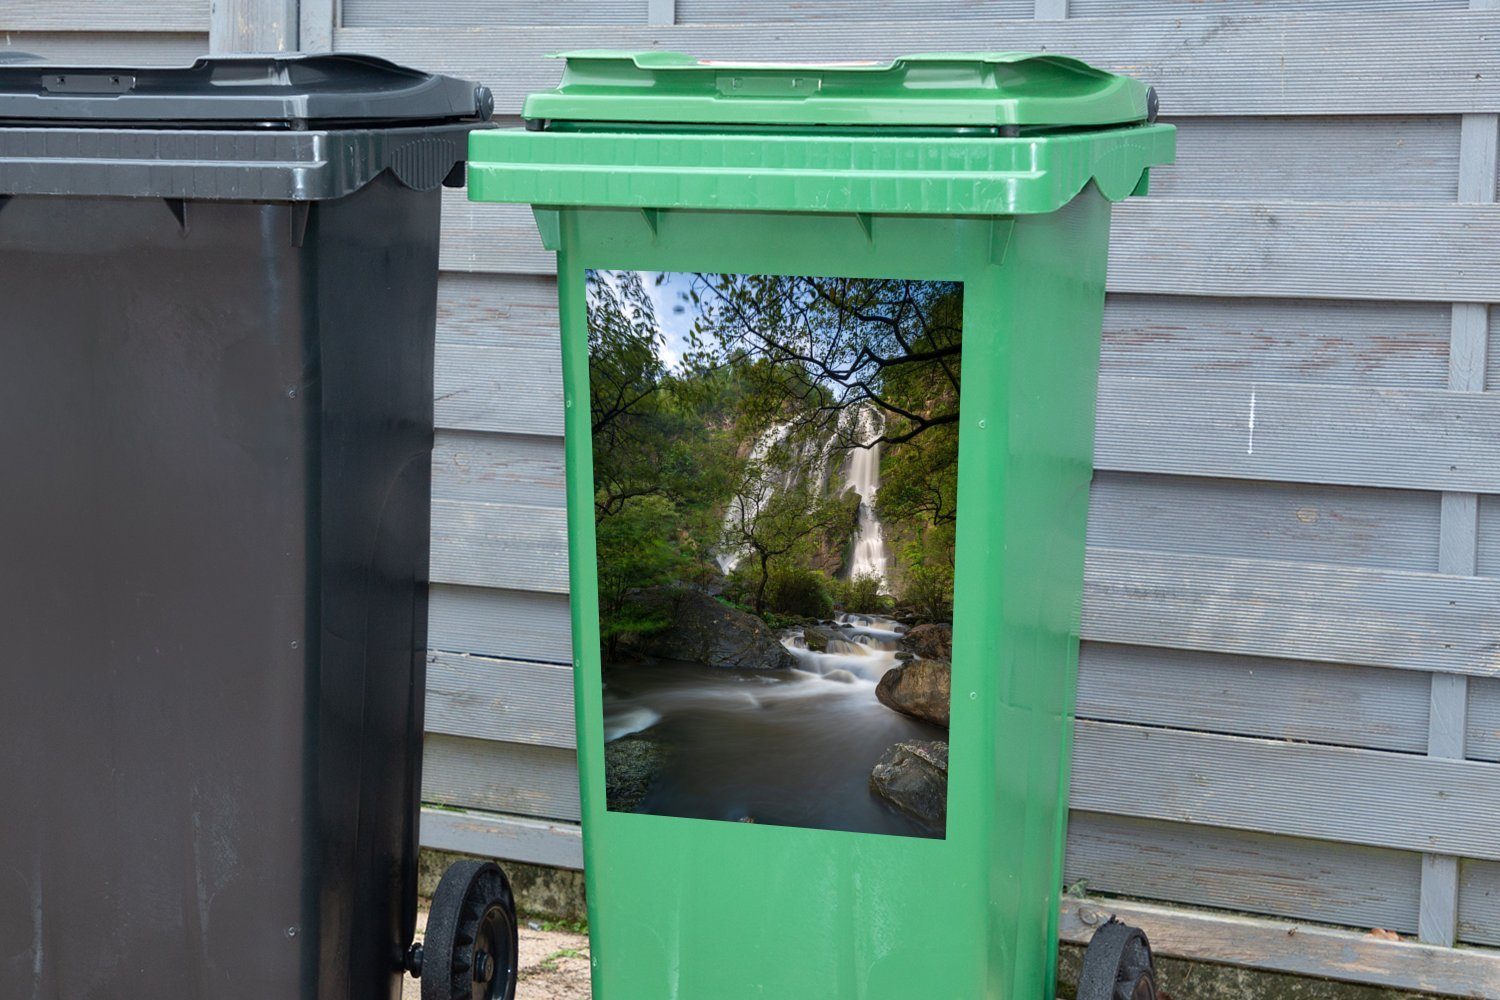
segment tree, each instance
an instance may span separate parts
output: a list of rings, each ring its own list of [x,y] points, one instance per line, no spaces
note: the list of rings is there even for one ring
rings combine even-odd
[[[754,580],[752,605],[757,614],[762,614],[766,606],[766,590],[773,570],[779,561],[794,554],[837,525],[849,526],[849,507],[837,498],[816,493],[813,484],[801,481],[780,487],[759,469],[751,469],[731,499],[725,523],[723,543],[727,549],[744,551],[752,562]]]
[[[903,444],[930,429],[957,423],[962,339],[962,287],[960,283],[896,279],[818,278],[794,276],[697,274],[691,294],[700,315],[694,334],[704,365],[733,363],[737,358],[764,358],[760,388],[766,397],[785,410],[789,401],[801,420],[824,428],[847,427],[837,416],[848,408],[871,404],[885,416],[881,444]]]

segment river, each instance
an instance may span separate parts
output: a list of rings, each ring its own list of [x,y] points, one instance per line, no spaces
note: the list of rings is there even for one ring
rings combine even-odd
[[[807,650],[799,629],[782,634],[782,642],[798,661],[798,670],[758,672],[718,669],[692,664],[655,661],[606,671],[604,700],[606,741],[646,729],[673,749],[638,811],[664,815],[887,834],[942,836],[887,805],[869,790],[870,769],[893,743],[910,739],[947,739],[944,730],[895,712],[876,700],[875,684],[896,662],[896,622],[876,616],[844,615],[846,640],[830,640],[828,653]]]

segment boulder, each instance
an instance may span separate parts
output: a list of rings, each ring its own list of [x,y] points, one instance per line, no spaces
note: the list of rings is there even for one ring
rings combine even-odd
[[[886,672],[877,685],[876,696],[881,703],[898,712],[947,728],[949,724],[951,668],[947,661],[920,658],[908,661]]]
[[[901,636],[902,646],[922,658],[952,661],[952,628],[949,624],[929,624],[917,625]]]
[[[621,737],[605,745],[606,769],[606,806],[612,811],[635,812],[645,798],[670,753],[668,746],[657,738],[653,728]]]
[[[803,631],[803,636],[807,649],[816,652],[827,652],[829,639],[841,639],[845,638],[829,627],[815,626],[806,626]]]
[[[927,740],[911,740],[897,743],[889,748],[872,770],[870,781],[871,791],[901,811],[940,832],[945,830],[948,756],[947,741]]]
[[[797,663],[768,625],[758,617],[730,606],[699,590],[683,588],[655,590],[642,595],[641,602],[672,620],[666,628],[633,641],[631,648],[639,653],[662,659],[685,661],[724,669],[773,670],[794,668]]]

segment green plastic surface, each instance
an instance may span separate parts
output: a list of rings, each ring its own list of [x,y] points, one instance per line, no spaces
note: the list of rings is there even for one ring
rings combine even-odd
[[[564,76],[556,90],[530,95],[522,112],[527,119],[735,124],[824,125],[1003,125],[1096,126],[1140,122],[1147,118],[1147,86],[1134,79],[1105,72],[1074,58],[1040,53],[948,53],[909,55],[886,62],[805,64],[706,61],[676,52],[567,52]]]
[[[822,1000],[1049,1000],[1053,997],[1097,369],[1111,200],[1145,189],[1147,167],[1171,160],[1173,133],[1163,125],[1004,138],[987,135],[914,136],[896,129],[851,133],[641,126],[605,132],[476,133],[471,140],[470,197],[481,201],[533,201],[546,245],[557,250],[564,379],[569,546],[580,780],[596,1000],[815,998]],[[963,281],[963,370],[947,826],[942,840],[609,812],[606,805],[585,276],[587,269],[908,278]]]
[[[1012,138],[981,135],[848,134],[679,131],[549,131],[498,130],[474,133],[470,144],[469,198],[479,201],[514,201],[534,204],[864,213],[1009,215],[1054,212],[1092,181],[1109,200],[1124,199],[1140,187],[1149,167],[1172,160],[1175,141],[1174,126],[1157,124]]]

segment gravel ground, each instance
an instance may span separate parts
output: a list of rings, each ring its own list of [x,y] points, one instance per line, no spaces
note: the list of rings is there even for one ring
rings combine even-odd
[[[591,995],[587,936],[561,931],[549,931],[533,929],[523,922],[519,933],[520,967],[517,1000],[589,1000]],[[420,981],[408,978],[404,986],[403,1000],[420,1000]],[[424,909],[419,915],[418,926],[419,937],[425,929],[427,914]]]

